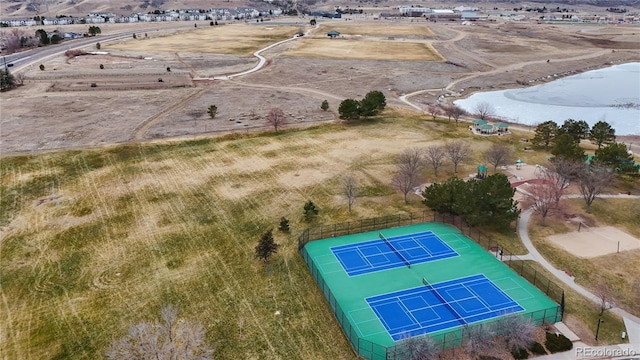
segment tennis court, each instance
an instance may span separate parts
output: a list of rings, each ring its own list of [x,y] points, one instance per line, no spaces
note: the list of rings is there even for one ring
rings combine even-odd
[[[365,241],[365,242],[333,247],[331,249],[348,274],[352,276],[403,266],[409,266],[415,264],[458,256],[458,254],[431,231],[386,238],[381,232],[378,234],[379,240]]]
[[[319,287],[355,351],[366,359],[386,359],[395,357],[392,353],[401,340],[407,337],[427,334],[441,344],[460,345],[462,328],[494,321],[503,315],[516,313],[533,319],[536,324],[553,323],[560,320],[562,312],[559,305],[453,226],[440,223],[421,223],[412,225],[328,238],[306,243],[300,251]]]
[[[518,312],[525,310],[482,274],[430,285],[427,281],[423,280],[424,286],[414,288],[367,298],[367,302],[379,318],[393,339],[400,340],[409,336],[420,335]]]

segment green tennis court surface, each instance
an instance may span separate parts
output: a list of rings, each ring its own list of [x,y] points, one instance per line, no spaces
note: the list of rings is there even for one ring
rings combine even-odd
[[[428,334],[436,340],[459,330],[465,325],[494,321],[503,315],[516,313],[533,319],[538,324],[560,321],[561,313],[558,305],[536,288],[455,228],[441,223],[423,223],[409,226],[386,229],[380,233],[375,231],[309,242],[300,250],[318,284],[351,343],[360,356],[370,359],[385,359],[388,348],[394,347],[403,338]]]

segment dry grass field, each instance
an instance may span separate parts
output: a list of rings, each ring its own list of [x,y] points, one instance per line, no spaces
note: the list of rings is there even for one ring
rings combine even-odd
[[[6,358],[101,358],[111,339],[123,335],[130,324],[152,318],[165,303],[177,305],[185,317],[198,317],[206,326],[208,343],[215,345],[217,358],[354,358],[346,342],[297,251],[296,236],[307,224],[301,223],[303,203],[310,198],[320,207],[319,224],[424,209],[415,195],[408,206],[389,185],[394,156],[408,146],[423,146],[444,139],[461,138],[483,148],[484,140],[471,137],[464,125],[445,122],[425,122],[422,118],[390,113],[377,120],[357,126],[328,125],[302,130],[213,139],[114,146],[95,150],[69,151],[5,158],[2,162],[2,250],[0,257],[3,266],[0,328],[4,329],[0,344]],[[292,235],[277,234],[276,239],[283,246],[269,263],[263,264],[252,257],[259,234],[276,225],[282,215],[291,219]],[[360,194],[351,215],[341,194],[340,181],[346,173],[358,178]],[[472,172],[475,166],[471,161],[460,169],[461,173]],[[451,175],[450,166],[440,176]]]
[[[163,24],[139,24],[138,38],[100,43],[106,55],[81,56],[69,59],[61,55],[48,58],[16,71],[24,74],[25,86],[7,93],[0,100],[4,115],[0,118],[2,149],[4,154],[74,148],[124,142],[133,139],[143,140],[225,133],[258,129],[262,126],[260,119],[272,107],[287,108],[297,124],[310,124],[337,119],[337,107],[343,98],[360,98],[373,89],[382,90],[390,106],[405,107],[398,96],[419,91],[411,100],[424,108],[446,94],[445,103],[477,91],[521,86],[518,82],[539,83],[552,73],[568,74],[640,58],[637,39],[632,29],[621,27],[615,32],[598,29],[607,27],[553,26],[533,26],[529,24],[481,23],[471,26],[437,23],[319,20],[319,26],[307,37],[303,37],[264,52],[269,62],[263,70],[227,81],[190,81],[188,79],[222,77],[252,68],[259,61],[249,55],[268,43],[288,37],[298,30],[298,26],[280,25],[274,22],[255,24],[200,25],[196,28],[169,29]],[[209,121],[204,111],[211,103],[223,108],[214,122]],[[354,36],[331,40],[326,38],[326,30],[333,28]],[[319,112],[319,104],[326,99],[331,103],[329,113]],[[117,24],[108,24],[108,33],[115,33]],[[541,52],[554,61],[548,63],[539,57]],[[156,31],[143,31],[150,26],[159,26]],[[128,24],[122,28],[130,32],[134,25]],[[45,71],[37,70],[40,62],[46,67]],[[28,111],[34,103],[40,104],[39,108]],[[96,51],[95,46],[88,46],[83,50]],[[451,84],[451,93],[442,90]],[[176,89],[178,85],[192,88]]]
[[[168,30],[101,46],[108,54],[74,57],[54,56],[41,60],[46,70],[38,71],[38,62],[17,71],[25,73],[25,85],[0,97],[2,160],[0,164],[0,261],[2,265],[0,315],[0,346],[2,358],[100,358],[112,340],[125,334],[129,325],[154,318],[163,305],[174,304],[185,318],[196,317],[206,324],[207,342],[216,348],[216,358],[271,359],[353,359],[353,353],[297,252],[296,235],[309,224],[302,223],[302,205],[311,198],[321,210],[317,223],[329,223],[424,209],[416,196],[405,206],[400,195],[389,186],[395,156],[409,146],[421,147],[460,138],[473,146],[473,155],[457,174],[465,177],[484,161],[481,153],[496,142],[512,146],[517,157],[530,164],[543,162],[548,153],[524,151],[520,139],[533,133],[515,130],[512,135],[486,138],[472,136],[465,125],[402,109],[401,95],[424,90],[411,100],[423,107],[436,101],[448,84],[454,84],[445,101],[479,90],[519,86],[515,81],[540,79],[556,72],[576,72],[640,58],[635,33],[618,32],[507,24],[460,25],[396,23],[389,27],[331,22],[340,33],[363,36],[329,40],[318,32],[267,51],[268,65],[258,72],[226,81],[193,80],[237,73],[253,67],[258,59],[248,56],[261,47],[296,33],[298,26],[269,24],[198,27],[177,35]],[[590,281],[596,272],[613,282],[625,307],[639,302],[631,290],[639,281],[624,264],[637,262],[637,253],[613,254],[585,263],[542,242],[538,243],[560,267],[575,267],[579,283]],[[375,120],[349,125],[336,121],[341,99],[360,98],[373,89],[383,91],[391,108]],[[275,226],[282,215],[291,219],[292,234],[275,234],[282,247],[270,262],[264,265],[252,256],[259,234]],[[624,218],[630,204],[613,202],[610,208],[593,207],[603,225],[619,226],[638,237],[637,217]],[[290,122],[288,131],[276,134],[264,131],[264,115],[273,107],[282,108]],[[360,182],[360,195],[350,215],[339,184],[345,174],[353,174]],[[538,238],[569,230],[562,224],[536,228]],[[513,232],[496,235],[518,252],[524,250]],[[216,119],[210,119],[205,111],[210,104],[219,107]],[[368,54],[366,58],[346,56],[350,48]],[[439,174],[439,180],[454,175],[450,166]],[[427,183],[436,180],[428,170],[421,177]],[[331,104],[328,112],[318,109],[325,98]],[[385,56],[396,51],[406,58]],[[591,318],[584,312],[577,322]],[[325,53],[341,53],[332,59]]]
[[[428,38],[433,37],[434,33],[426,22],[421,24],[403,23],[390,23],[386,22],[380,23],[370,23],[366,24],[358,23],[346,23],[343,21],[334,20],[321,23],[319,29],[314,31],[313,36],[325,36],[328,31],[334,30],[338,32],[343,36],[353,36],[376,37],[385,39],[390,37],[409,38]]]
[[[310,58],[319,59],[362,60],[403,61],[442,61],[443,59],[431,45],[421,42],[398,42],[392,41],[349,39],[304,39],[303,41],[297,42],[293,49],[283,52],[283,56]]]
[[[202,27],[189,32],[145,39],[144,37],[122,43],[106,46],[102,49],[106,51],[162,52],[173,53],[177,52],[227,54],[246,56],[250,55],[255,51],[266,46],[292,36],[303,27],[297,26],[272,26],[263,23],[257,24],[232,24],[221,26],[213,26]]]

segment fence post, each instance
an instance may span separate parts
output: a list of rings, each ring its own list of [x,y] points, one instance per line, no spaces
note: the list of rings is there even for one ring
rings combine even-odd
[[[545,295],[548,295],[550,286],[550,279],[548,279],[548,283],[547,288],[545,292]]]

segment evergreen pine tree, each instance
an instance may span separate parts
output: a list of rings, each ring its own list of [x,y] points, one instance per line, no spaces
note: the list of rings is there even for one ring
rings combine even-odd
[[[279,245],[275,243],[271,229],[262,235],[259,241],[257,246],[255,248],[255,257],[262,260],[266,262],[270,258],[272,254],[276,253]]]

